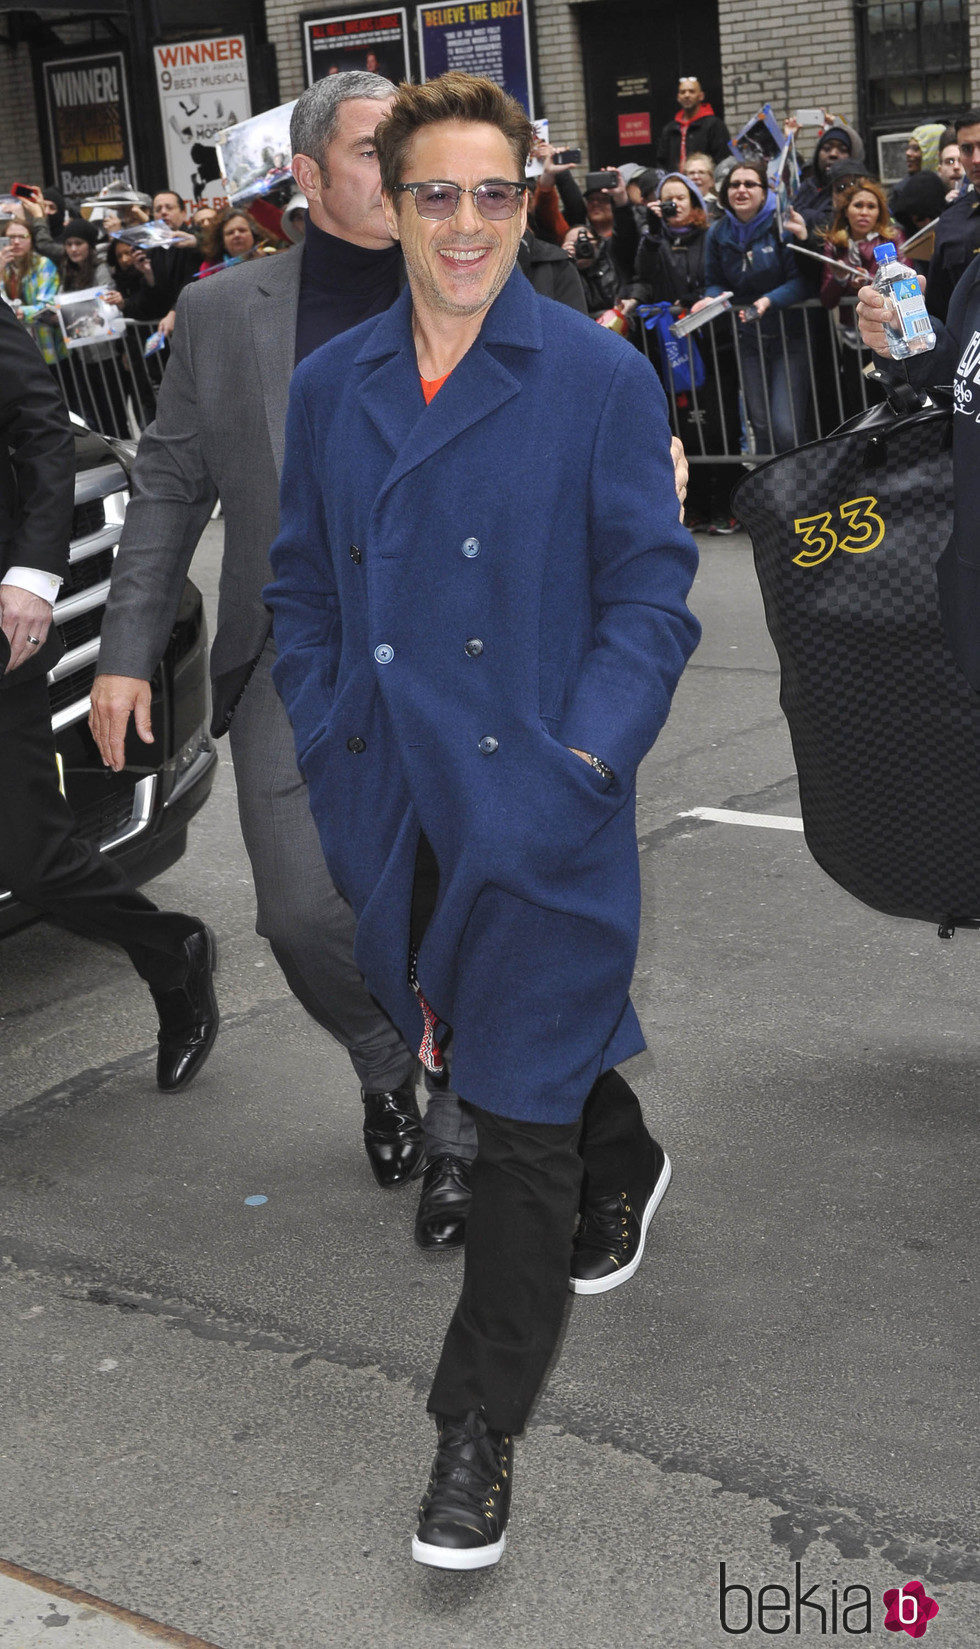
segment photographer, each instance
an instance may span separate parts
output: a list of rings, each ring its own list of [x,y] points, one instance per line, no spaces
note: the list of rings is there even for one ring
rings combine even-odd
[[[689,309],[705,292],[705,248],[708,229],[707,211],[703,197],[691,178],[674,172],[664,179],[658,190],[656,207],[648,207],[648,225],[641,237],[634,264],[633,279],[627,294],[630,299],[643,303],[666,301]]]
[[[599,237],[591,227],[571,228],[563,241],[563,250],[572,260],[582,280],[585,290],[588,314],[596,319],[606,311],[614,307],[626,293],[627,284],[616,269],[608,243]]]
[[[705,252],[709,225],[704,200],[690,177],[677,173],[668,175],[660,185],[656,206],[649,209],[649,226],[639,242],[634,273],[624,306],[630,313],[637,303],[669,303],[677,310],[689,310],[705,292]],[[688,454],[726,449],[737,454],[740,447],[736,367],[729,339],[719,328],[713,353],[721,381],[712,373],[695,394],[682,389],[674,394],[678,432]],[[727,501],[734,476],[729,465],[699,463],[691,469],[685,519],[691,531],[725,536],[736,530]],[[651,335],[650,352],[669,394],[669,365],[653,344]]]

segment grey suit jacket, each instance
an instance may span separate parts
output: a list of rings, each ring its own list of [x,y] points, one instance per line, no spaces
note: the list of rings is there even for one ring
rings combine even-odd
[[[215,733],[224,731],[270,631],[271,619],[260,594],[270,577],[268,551],[279,530],[278,486],[283,457],[289,384],[293,368],[302,249],[300,245],[286,252],[219,273],[192,284],[182,292],[155,419],[142,436],[136,460],[132,489],[103,624],[99,671],[148,680],[166,650],[192,555],[217,499],[221,500],[225,530],[216,633],[210,650]]]

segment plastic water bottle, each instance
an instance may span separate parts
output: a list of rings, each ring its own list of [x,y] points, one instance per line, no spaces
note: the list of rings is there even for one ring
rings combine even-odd
[[[936,346],[936,337],[917,275],[913,269],[899,260],[894,243],[882,243],[873,250],[878,269],[872,286],[893,306],[895,321],[884,323],[889,355],[895,359],[903,359],[913,354],[928,352]]]

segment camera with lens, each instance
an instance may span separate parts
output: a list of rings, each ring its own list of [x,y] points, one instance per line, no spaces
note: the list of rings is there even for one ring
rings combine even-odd
[[[587,231],[581,230],[576,238],[574,245],[574,254],[577,259],[584,261],[593,259],[595,255],[595,248],[592,240]]]
[[[662,200],[661,207],[661,214],[664,219],[669,219],[675,217],[680,209],[679,202],[673,199]]]

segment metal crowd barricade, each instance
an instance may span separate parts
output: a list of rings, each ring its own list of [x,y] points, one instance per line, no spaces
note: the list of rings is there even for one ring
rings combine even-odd
[[[854,299],[844,299],[838,309],[829,311],[815,298],[786,310],[768,311],[765,334],[759,320],[739,322],[737,305],[677,341],[686,356],[690,389],[677,390],[654,333],[640,325],[639,337],[668,394],[671,430],[683,440],[689,463],[744,465],[763,461],[777,451],[769,373],[777,362],[788,380],[791,370],[791,355],[806,362],[806,407],[798,407],[786,396],[793,446],[824,437],[849,418],[865,410],[873,396],[863,370],[874,358],[860,340],[854,316]],[[764,364],[758,375],[765,418],[749,419],[746,391],[746,364],[754,356]],[[704,369],[702,384],[697,384],[699,359]],[[768,335],[775,320],[778,335]]]
[[[148,356],[143,353],[148,340],[157,330],[157,323],[126,320],[124,332],[110,342],[102,341],[68,350],[50,363],[50,368],[59,381],[68,407],[101,435],[138,441],[141,432],[154,417],[156,400],[167,354],[166,349]],[[39,344],[47,343],[50,354],[53,329],[31,328]]]

